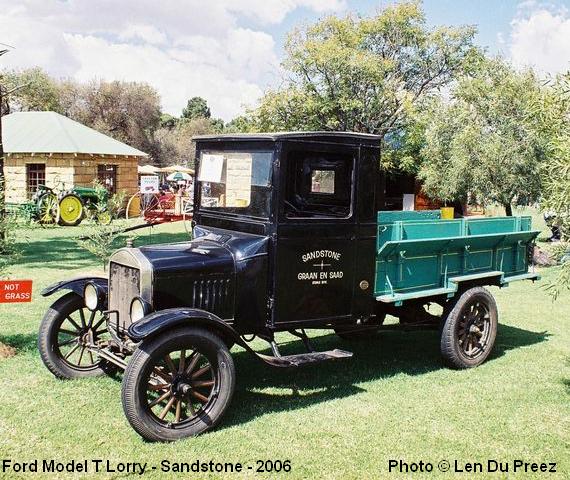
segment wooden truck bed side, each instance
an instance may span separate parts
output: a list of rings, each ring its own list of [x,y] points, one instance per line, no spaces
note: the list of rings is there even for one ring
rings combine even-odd
[[[539,232],[531,230],[531,217],[508,217],[466,218],[442,221],[437,211],[417,212],[378,212],[378,225],[375,286],[374,295],[379,301],[399,304],[404,301],[417,298],[442,295],[453,296],[462,282],[475,281],[485,284],[505,285],[512,281],[524,279],[537,279],[538,275],[529,271],[529,249]]]

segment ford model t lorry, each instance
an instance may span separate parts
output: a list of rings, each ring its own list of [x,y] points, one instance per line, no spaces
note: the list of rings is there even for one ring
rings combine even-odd
[[[231,402],[236,376],[230,350],[236,344],[272,368],[290,367],[351,357],[345,349],[314,352],[305,329],[332,329],[344,340],[382,330],[386,315],[396,316],[403,327],[440,328],[442,358],[455,369],[479,366],[491,353],[497,331],[498,311],[494,300],[485,285],[504,286],[515,280],[538,278],[529,269],[529,250],[537,234],[528,217],[442,219],[438,211],[386,211],[378,137],[365,133],[295,133],[207,136],[198,138],[193,241],[118,250],[110,259],[107,278],[92,277],[64,280],[43,290],[43,296],[67,292],[53,303],[40,324],[39,347],[44,364],[57,377],[67,379],[100,375],[117,368],[124,369],[122,399],[125,415],[134,429],[148,440],[172,441],[214,428]],[[303,353],[282,356],[275,334],[286,330],[302,339]],[[269,342],[262,354],[250,347],[253,336]]]

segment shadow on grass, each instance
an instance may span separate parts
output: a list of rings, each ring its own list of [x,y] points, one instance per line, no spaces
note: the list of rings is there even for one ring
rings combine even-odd
[[[439,352],[439,335],[432,331],[417,332],[384,332],[376,338],[359,342],[343,342],[335,334],[315,338],[312,342],[317,351],[341,348],[352,351],[355,355],[349,360],[323,363],[293,370],[271,369],[244,352],[234,353],[237,375],[236,391],[233,402],[234,407],[228,411],[224,426],[230,426],[247,422],[266,413],[304,408],[313,404],[353,395],[366,390],[357,384],[402,374],[416,376],[444,368]],[[548,335],[509,326],[501,325],[497,344],[489,362],[510,350],[539,343],[545,341]],[[296,341],[285,345],[281,350],[283,354],[297,353],[302,347],[301,342]],[[261,388],[281,390],[273,392],[260,392]]]
[[[80,232],[76,230],[68,236],[55,235],[46,238],[50,231],[39,231],[40,236],[31,234],[29,240],[23,244],[21,262],[32,268],[39,266],[44,268],[61,270],[63,260],[65,264],[65,269],[75,269],[89,266],[94,262],[99,263],[96,257],[79,245]],[[185,241],[190,239],[186,233],[173,233],[163,232],[159,233],[140,234],[135,241],[135,246],[151,245]],[[114,245],[117,249],[125,246],[129,236],[128,232],[118,237]],[[61,227],[72,229],[74,227]]]
[[[157,244],[172,243],[189,241],[191,240],[188,234],[184,231],[180,233],[162,232],[155,232],[150,229],[151,233],[145,234],[141,234],[136,238],[135,243],[136,246],[154,245]]]
[[[4,343],[4,344],[14,348],[17,354],[24,353],[33,352],[37,351],[37,334],[14,334],[12,335],[0,335],[0,343]]]
[[[233,353],[237,374],[236,389],[232,403],[220,428],[224,428],[249,422],[267,413],[296,410],[320,403],[350,396],[366,391],[362,383],[403,374],[413,376],[424,374],[445,368],[442,363],[439,351],[439,334],[433,331],[400,332],[388,331],[368,340],[358,341],[342,341],[334,334],[317,337],[311,340],[315,349],[321,351],[339,348],[353,351],[353,359],[322,363],[296,369],[271,368],[242,350]],[[510,326],[500,325],[499,335],[490,362],[511,350],[544,342],[549,335],[545,332],[534,332]],[[0,342],[15,348],[18,353],[37,352],[37,334],[16,334],[12,335],[0,335]],[[282,355],[302,352],[302,341],[292,341],[281,346]],[[563,381],[570,394],[570,380]],[[115,381],[121,381],[123,375],[114,375]]]
[[[88,252],[80,248],[77,241],[73,239],[55,237],[55,238],[40,240],[31,240],[24,246],[22,254],[22,261],[28,266],[32,267],[36,264],[40,264],[45,268],[51,268],[62,269],[62,261],[65,261],[65,267],[70,269],[82,267],[87,263],[93,261],[94,257]]]

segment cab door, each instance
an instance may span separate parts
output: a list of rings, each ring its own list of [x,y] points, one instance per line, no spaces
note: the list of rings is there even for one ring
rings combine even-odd
[[[354,207],[356,162],[359,150],[354,147],[325,144],[308,146],[304,144],[289,144],[282,157],[279,218],[274,258],[275,262],[273,296],[274,305],[272,322],[274,326],[333,323],[345,321],[351,317],[356,249],[356,227]]]

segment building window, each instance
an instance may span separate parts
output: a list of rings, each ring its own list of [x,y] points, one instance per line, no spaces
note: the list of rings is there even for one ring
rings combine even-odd
[[[28,198],[31,198],[37,190],[39,185],[45,185],[46,173],[46,164],[34,164],[30,163],[26,165],[26,172],[27,192]]]
[[[98,167],[97,177],[99,182],[112,194],[116,193],[117,181],[117,176],[118,166],[114,165],[100,164]]]

